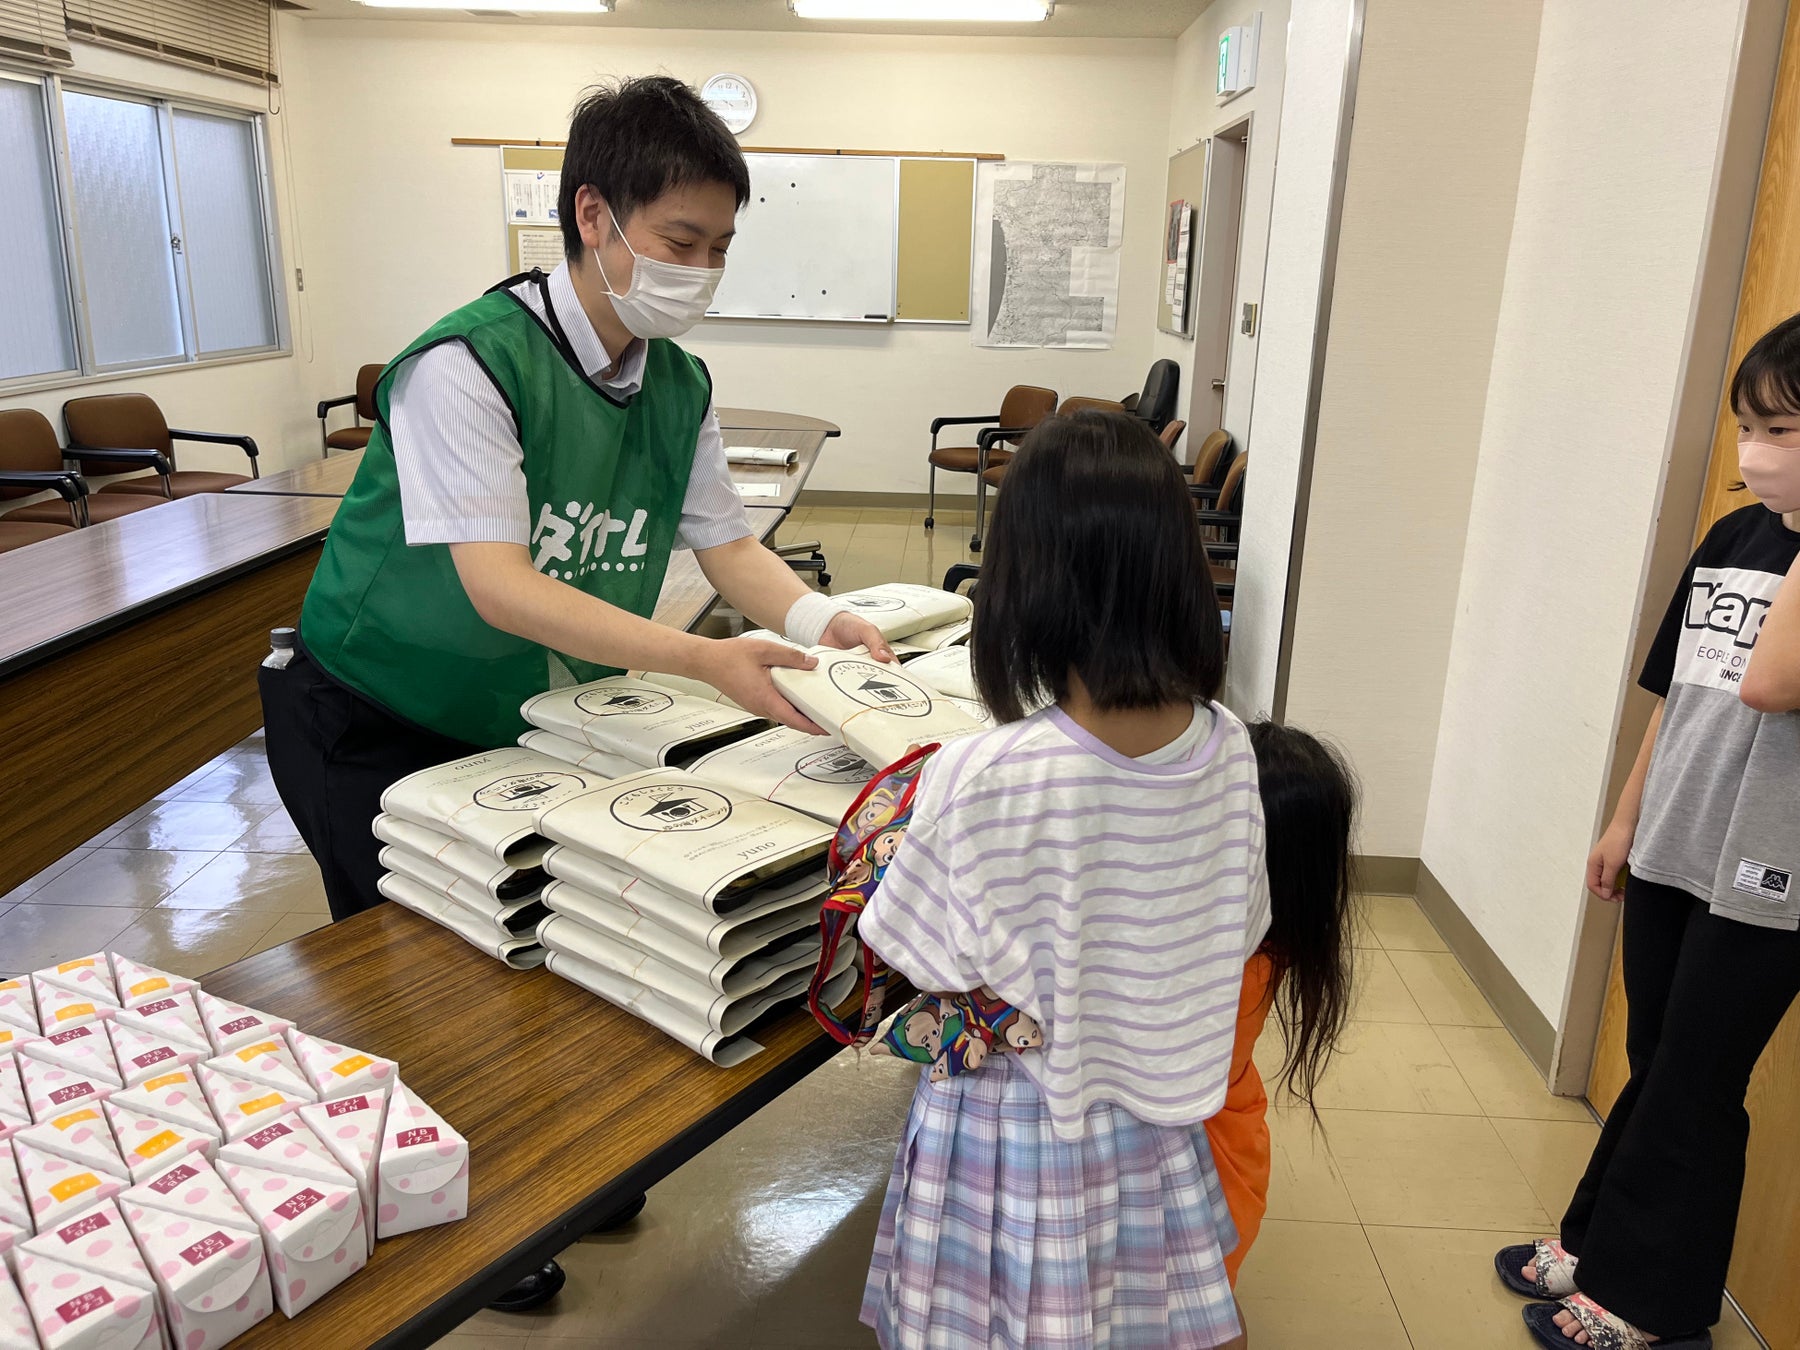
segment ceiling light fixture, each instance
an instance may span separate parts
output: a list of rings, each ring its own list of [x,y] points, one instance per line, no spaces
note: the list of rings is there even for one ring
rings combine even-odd
[[[955,21],[984,22],[1034,22],[1046,20],[1053,12],[1055,0],[789,0],[791,10],[798,18],[816,20],[860,20],[936,22]]]
[[[612,12],[613,0],[516,0],[495,0],[496,6],[509,13],[521,14],[532,13],[599,14]],[[366,7],[424,10],[461,10],[469,7],[454,0],[357,0]]]

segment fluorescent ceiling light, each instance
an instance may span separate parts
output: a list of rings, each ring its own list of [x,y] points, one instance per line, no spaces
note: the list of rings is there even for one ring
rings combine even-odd
[[[515,13],[555,13],[594,14],[611,12],[614,0],[490,0],[482,8]],[[469,3],[460,3],[456,0],[357,0],[367,7],[406,9],[461,10],[470,8]]]
[[[826,20],[1032,22],[1046,20],[1053,11],[1055,0],[790,0],[791,11],[801,19]]]

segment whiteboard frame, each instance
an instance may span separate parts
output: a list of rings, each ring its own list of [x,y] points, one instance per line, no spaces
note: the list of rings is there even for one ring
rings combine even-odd
[[[870,327],[893,326],[897,321],[892,312],[886,318],[866,318],[745,314],[708,310],[704,320],[720,320],[732,322],[770,323],[843,324]],[[900,213],[900,161],[908,156],[889,155],[864,157],[881,160],[893,166],[893,230],[890,252],[892,261],[890,272],[890,311],[898,309],[898,280]],[[764,152],[749,151],[745,154],[802,154],[808,152],[798,151]],[[819,154],[819,158],[841,158],[832,154]],[[971,247],[973,239],[973,225],[971,231]]]

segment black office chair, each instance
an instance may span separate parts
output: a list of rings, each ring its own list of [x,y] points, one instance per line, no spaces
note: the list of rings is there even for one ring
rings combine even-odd
[[[979,573],[979,564],[967,563],[955,563],[947,569],[941,588],[954,593],[960,590],[963,585],[977,580]]]
[[[1121,401],[1124,408],[1149,424],[1152,430],[1160,434],[1165,426],[1175,417],[1180,383],[1180,366],[1172,359],[1159,359],[1150,366],[1142,391]]]

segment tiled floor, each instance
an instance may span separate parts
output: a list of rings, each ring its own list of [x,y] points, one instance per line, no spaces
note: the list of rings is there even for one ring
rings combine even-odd
[[[1360,934],[1355,1025],[1320,1094],[1320,1123],[1298,1109],[1273,1113],[1275,1163],[1269,1215],[1239,1287],[1256,1350],[1528,1350],[1516,1302],[1495,1282],[1490,1259],[1497,1246],[1546,1232],[1567,1198],[1597,1131],[1584,1105],[1553,1097],[1416,905],[1406,898],[1370,896]],[[885,1179],[913,1080],[896,1062],[843,1056],[653,1189],[646,1214],[620,1235],[584,1240],[562,1256],[570,1285],[549,1309],[516,1317],[482,1313],[440,1343],[447,1350],[866,1350],[874,1340],[854,1319]],[[327,918],[317,874],[271,790],[258,737],[252,738],[0,901],[0,973],[19,972],[107,946],[194,976],[304,933]],[[966,554],[969,514],[941,510],[935,535],[922,531],[923,512],[822,508],[795,512],[780,539],[820,538],[838,591],[895,578],[932,584]],[[1714,1332],[1718,1350],[1750,1350],[1756,1340],[1735,1318]],[[1279,1061],[1273,1038],[1258,1059]]]

